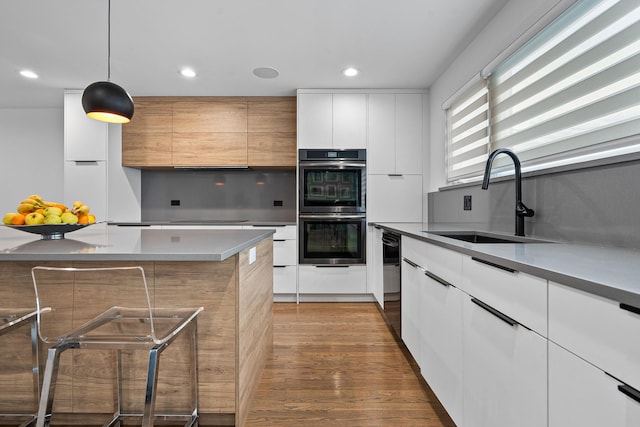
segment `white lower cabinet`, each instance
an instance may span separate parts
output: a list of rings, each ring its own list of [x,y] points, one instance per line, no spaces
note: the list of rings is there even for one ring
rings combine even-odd
[[[462,375],[464,383],[463,392],[463,427],[538,427],[547,425],[547,339],[516,323],[511,325],[490,307],[483,307],[473,302],[471,296],[466,295],[463,299],[463,350]]]
[[[619,389],[623,384],[596,367],[552,342],[549,342],[549,427],[565,427],[569,426],[592,427],[628,427],[640,425],[640,402],[625,394]]]
[[[273,270],[273,290],[274,294],[295,294],[297,291],[297,267],[294,265],[274,265]]]
[[[401,264],[401,278],[402,282],[401,286],[402,290],[401,295],[401,338],[417,363],[420,364],[421,358],[421,313],[422,309],[421,304],[421,292],[424,270],[414,261],[403,256]],[[406,243],[403,240],[403,251]]]
[[[444,285],[441,280],[423,274],[421,306],[421,359],[419,363],[422,375],[436,395],[452,419],[458,426],[462,426],[462,396],[463,392],[462,363],[462,307],[463,293],[455,287],[450,285]]]
[[[299,294],[366,294],[366,265],[325,266],[301,265],[298,268]]]

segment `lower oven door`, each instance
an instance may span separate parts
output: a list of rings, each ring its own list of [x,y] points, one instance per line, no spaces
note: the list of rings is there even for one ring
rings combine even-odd
[[[340,264],[357,265],[366,263],[365,249],[366,245],[366,217],[362,215],[299,215],[299,264],[323,265]]]

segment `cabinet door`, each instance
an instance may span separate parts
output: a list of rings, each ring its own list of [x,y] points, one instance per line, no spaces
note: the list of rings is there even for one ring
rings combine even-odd
[[[384,298],[383,275],[384,275],[383,264],[382,231],[381,229],[370,226],[367,229],[367,286],[368,292],[372,293],[380,306],[384,308]]]
[[[249,99],[248,104],[248,166],[296,167],[296,102],[295,97],[261,97],[254,99]]]
[[[332,103],[332,94],[328,93],[304,93],[298,94],[297,101],[297,136],[298,148],[333,148],[332,135],[332,124],[333,120]]]
[[[403,257],[401,264],[401,333],[403,341],[415,360],[419,365],[422,360],[421,351],[421,285],[423,280],[424,270],[413,260]]]
[[[632,386],[640,389],[640,342],[637,338],[640,330],[640,315],[637,308],[625,306],[625,310],[618,302],[550,281],[549,288],[549,339],[597,366],[610,374],[627,382]]]
[[[108,124],[91,118],[87,117],[83,109],[81,101],[83,90],[67,90],[64,95],[64,138],[65,160],[70,161],[105,161],[107,152]]]
[[[384,222],[422,222],[422,175],[402,175],[398,176],[380,175],[368,175],[367,192],[367,215],[369,221]]]
[[[422,94],[396,94],[396,118],[395,159],[395,173],[402,174],[423,174],[423,151],[422,147],[423,143],[423,110],[422,105],[423,103]]]
[[[297,282],[296,270],[296,266],[286,266],[274,266],[273,271],[274,276],[273,279],[274,288],[273,290],[274,294],[295,294],[297,291],[296,280]]]
[[[470,297],[465,295],[463,299],[463,369],[462,376],[464,380],[463,399],[463,426],[468,427],[538,427],[547,425],[547,343],[546,339],[518,324],[510,325],[485,309],[473,303]]]
[[[299,266],[299,294],[366,294],[366,266],[313,266],[307,265],[305,266]]]
[[[178,101],[173,103],[173,139],[172,143],[173,157],[173,165],[178,166],[244,166],[248,165],[247,152],[247,105],[246,100],[235,100],[231,98],[217,98],[215,99],[204,99],[200,101]]]
[[[640,402],[622,393],[618,388],[622,384],[601,370],[553,343],[549,342],[549,427],[564,427],[568,426],[595,427],[609,426],[614,427],[634,427],[640,425]]]
[[[122,165],[130,167],[151,167],[172,166],[172,102],[160,100],[135,98],[135,113],[130,123],[122,127]]]
[[[425,379],[453,420],[458,425],[462,426],[462,301],[463,293],[453,286],[446,286],[425,274],[423,278],[421,305],[421,360],[420,364],[422,374]]]
[[[396,134],[396,94],[376,94],[369,94],[368,100],[369,112],[368,126],[369,132],[369,137],[367,153],[367,170],[369,174],[396,174],[396,146],[395,142]]]
[[[367,94],[333,94],[333,106],[332,110],[333,128],[333,147],[351,149],[367,147]]]
[[[107,179],[106,162],[84,162],[66,161],[64,171],[64,201],[68,206],[77,200],[81,201],[90,207],[90,211],[95,215],[97,221],[107,221]]]

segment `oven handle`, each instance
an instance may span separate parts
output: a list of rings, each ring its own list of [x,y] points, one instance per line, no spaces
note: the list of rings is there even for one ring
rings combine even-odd
[[[349,167],[366,168],[366,162],[332,162],[334,161],[326,162],[309,162],[301,161],[299,164],[300,167]]]
[[[301,219],[324,219],[328,220],[353,219],[366,219],[366,214],[348,215],[338,215],[316,214],[300,214],[299,217]]]

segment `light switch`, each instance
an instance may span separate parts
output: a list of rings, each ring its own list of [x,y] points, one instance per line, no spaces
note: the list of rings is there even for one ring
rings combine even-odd
[[[255,262],[256,260],[256,247],[252,247],[249,251],[249,264],[251,264]]]

